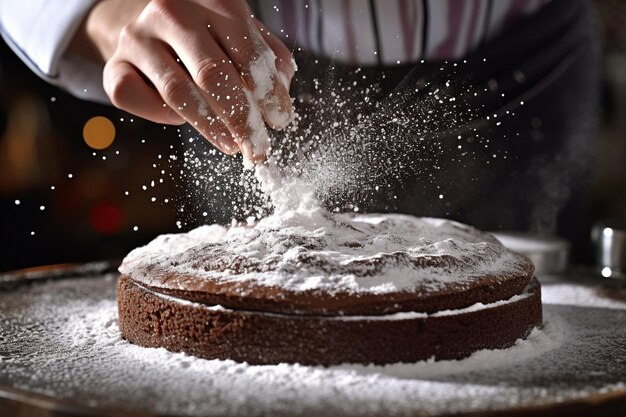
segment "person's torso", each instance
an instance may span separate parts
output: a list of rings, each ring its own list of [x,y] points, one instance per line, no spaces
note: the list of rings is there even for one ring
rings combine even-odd
[[[501,32],[522,16],[534,13],[551,0],[257,0],[250,2],[258,18],[264,22],[272,32],[283,38],[285,42],[317,55],[332,58],[340,62],[367,65],[388,65],[412,63],[421,60],[438,61],[461,58]]]

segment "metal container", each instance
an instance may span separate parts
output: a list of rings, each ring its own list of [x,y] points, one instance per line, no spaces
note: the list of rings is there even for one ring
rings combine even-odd
[[[568,241],[554,236],[512,231],[501,231],[492,233],[504,246],[514,251],[522,254],[530,258],[534,265],[536,275],[546,275],[561,274],[566,270],[569,260],[570,245]]]
[[[602,276],[608,278],[626,278],[626,230],[623,228],[611,227],[604,224],[598,224],[593,227],[592,232],[592,240],[594,244],[596,252],[596,262]]]

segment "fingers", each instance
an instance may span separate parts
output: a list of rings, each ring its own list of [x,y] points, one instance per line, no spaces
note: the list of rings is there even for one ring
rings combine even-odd
[[[292,53],[279,38],[274,35],[267,29],[263,23],[255,19],[255,23],[260,32],[268,45],[274,52],[276,56],[276,66],[278,70],[281,81],[288,91],[290,89],[291,83],[297,69]]]
[[[147,85],[145,81],[131,64],[121,61],[110,61],[105,68],[103,84],[108,95],[115,106],[138,116],[157,123],[180,125],[186,121],[168,106],[164,104],[159,94],[154,89]]]
[[[215,105],[211,107],[209,103],[213,101],[205,94],[179,65],[164,46],[156,44],[149,49],[150,54],[141,55],[146,49],[138,51],[137,59],[140,63],[139,68],[150,80],[166,103],[223,152],[230,154],[234,153],[240,148],[237,142],[244,140],[245,136],[237,136],[238,140],[233,139],[232,131],[226,128],[223,115],[214,111]]]
[[[160,39],[167,41],[169,45],[177,54],[206,103],[217,118],[227,127],[235,141],[240,147],[245,156],[254,160],[263,159],[270,145],[270,139],[262,119],[256,117],[257,105],[254,100],[249,100],[246,92],[246,88],[240,75],[230,59],[208,30],[197,30],[198,25],[189,25],[181,21],[171,20],[169,25],[163,25],[163,29],[159,34]],[[194,15],[199,16],[203,9],[194,4],[186,6],[187,11],[196,9]],[[248,141],[252,141],[251,146],[244,145]],[[175,15],[183,11],[174,11]]]
[[[221,13],[209,12],[210,23],[213,35],[231,60],[249,88],[255,100],[259,106],[263,117],[270,127],[277,129],[285,128],[291,119],[292,106],[287,87],[284,82],[285,78],[279,74],[276,64],[278,56],[266,41],[266,37],[260,31],[257,25],[251,16],[251,12],[245,3],[234,1],[229,3]],[[277,48],[282,60],[291,55],[287,47]],[[246,16],[242,21],[241,16]]]
[[[112,93],[117,90],[122,90],[119,81],[114,84],[114,71],[123,71],[131,64],[149,80],[156,90],[153,96],[146,96],[152,101],[147,105],[143,100],[136,103],[128,95],[118,94],[114,102],[117,106],[126,110],[141,105],[154,109],[157,102],[162,108],[163,102],[183,119],[187,121],[219,149],[228,154],[237,153],[239,147],[219,116],[215,114],[209,106],[207,98],[184,70],[176,61],[167,47],[159,41],[142,35],[129,28],[125,32],[121,40],[126,46],[123,51],[113,57],[107,65],[110,69],[105,69],[105,83],[110,82],[108,89]],[[149,87],[144,83],[143,91]]]
[[[104,78],[105,89],[116,106],[155,122],[177,124],[187,121],[222,151],[230,154],[240,149],[246,159],[256,162],[264,159],[270,145],[265,123],[274,128],[284,128],[291,121],[292,105],[288,91],[295,69],[289,49],[252,16],[245,0],[152,0],[135,21],[125,27],[119,38],[116,51],[105,67]]]

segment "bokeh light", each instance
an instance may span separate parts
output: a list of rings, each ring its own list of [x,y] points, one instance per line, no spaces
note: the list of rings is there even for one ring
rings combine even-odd
[[[115,234],[119,232],[123,223],[123,214],[120,208],[115,203],[101,203],[92,207],[89,213],[89,222],[93,230],[101,234],[108,235]]]
[[[83,127],[83,137],[86,144],[90,147],[94,149],[100,150],[108,148],[113,143],[115,139],[116,132],[114,124],[108,118],[101,116],[95,116],[88,120]]]

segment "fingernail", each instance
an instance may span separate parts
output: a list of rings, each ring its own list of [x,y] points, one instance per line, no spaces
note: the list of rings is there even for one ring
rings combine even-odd
[[[277,107],[273,106],[272,108],[267,109],[266,114],[266,119],[271,128],[278,130],[282,130],[282,129],[286,128],[289,123],[291,118],[290,114]]]
[[[253,168],[255,164],[252,149],[252,143],[248,140],[244,140],[240,142],[240,148],[243,155],[243,160],[244,168],[249,169]]]
[[[297,64],[293,55],[292,55],[290,60],[293,70],[294,75],[298,70],[298,68]]]
[[[281,70],[280,69],[277,73],[278,79],[282,86],[288,91],[289,91],[291,83],[292,77],[293,79],[293,74],[290,74],[285,72]]]
[[[288,92],[289,91],[292,80],[296,73],[298,69],[297,65],[292,54],[289,59],[281,59],[279,63],[278,61],[276,66],[279,80]]]
[[[220,144],[224,153],[231,155],[233,155],[239,152],[239,147],[237,146],[233,143],[225,142],[220,143]]]
[[[264,125],[252,131],[248,142],[251,144],[251,154],[254,159],[264,159],[269,150],[271,146],[271,140]]]
[[[283,89],[278,80],[277,81],[274,86],[274,94],[266,100],[263,104],[264,113],[266,122],[274,129],[282,130],[287,127],[291,120],[292,116],[292,109],[291,100],[286,89]]]

